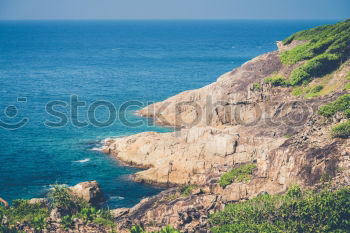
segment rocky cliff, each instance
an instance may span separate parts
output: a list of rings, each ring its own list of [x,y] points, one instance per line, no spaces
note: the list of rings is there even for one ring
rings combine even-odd
[[[209,232],[208,214],[222,209],[225,204],[245,200],[266,192],[270,194],[284,193],[290,185],[295,184],[314,189],[331,180],[333,186],[349,185],[350,161],[350,140],[346,138],[336,138],[331,136],[331,127],[347,118],[340,113],[328,118],[318,114],[319,107],[349,92],[344,86],[348,83],[347,76],[350,71],[350,63],[348,59],[343,60],[336,69],[325,76],[318,76],[303,85],[313,87],[323,81],[328,89],[327,93],[308,97],[293,94],[297,88],[286,85],[276,85],[266,82],[266,78],[277,74],[286,77],[292,76],[294,71],[306,64],[307,59],[293,64],[286,64],[281,61],[282,54],[309,43],[308,40],[293,40],[288,43],[278,42],[279,50],[262,55],[223,75],[215,82],[202,88],[181,93],[162,102],[155,103],[137,112],[140,116],[153,118],[157,124],[175,126],[178,130],[171,133],[163,133],[147,132],[122,138],[106,140],[102,150],[125,164],[146,169],[133,175],[134,181],[167,186],[192,185],[193,189],[186,196],[182,195],[178,188],[171,188],[154,197],[148,198],[133,208],[114,211],[120,232],[140,223],[148,230],[155,230],[169,224],[184,232]],[[243,164],[256,164],[256,169],[248,181],[235,182],[223,188],[218,183],[220,176],[226,172]]]

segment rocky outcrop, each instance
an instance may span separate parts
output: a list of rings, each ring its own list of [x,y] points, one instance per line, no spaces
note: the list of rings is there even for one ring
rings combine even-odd
[[[331,126],[342,120],[342,116],[328,119],[318,116],[317,111],[319,106],[331,101],[345,92],[337,92],[326,96],[313,99],[303,99],[290,95],[290,88],[272,87],[264,83],[263,79],[278,72],[287,75],[296,67],[282,66],[278,54],[306,41],[296,41],[287,46],[279,45],[279,51],[264,54],[221,76],[216,82],[196,90],[186,91],[161,102],[153,104],[139,111],[138,114],[145,117],[152,117],[157,124],[175,126],[179,130],[169,133],[147,132],[126,137],[106,140],[102,150],[127,165],[145,169],[133,175],[135,181],[169,186],[194,184],[200,187],[200,191],[185,197],[175,188],[165,191],[154,197],[145,199],[131,209],[120,209],[113,211],[121,233],[135,224],[140,224],[149,230],[156,230],[169,224],[184,232],[208,232],[210,227],[207,220],[209,214],[222,208],[228,203],[243,201],[263,193],[276,194],[284,192],[292,183],[311,188],[317,188],[331,179],[333,185],[349,185],[350,165],[350,139],[335,139],[330,137]],[[225,172],[244,163],[255,163],[257,168],[249,182],[232,184],[222,189],[218,183],[218,178]]]
[[[73,195],[83,199],[93,206],[99,206],[105,202],[105,199],[102,191],[100,188],[99,184],[95,181],[89,181],[87,182],[83,182],[69,188]]]

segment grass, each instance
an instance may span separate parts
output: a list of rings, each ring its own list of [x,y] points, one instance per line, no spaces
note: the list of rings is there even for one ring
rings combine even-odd
[[[292,49],[285,51],[280,54],[281,63],[288,65],[292,65],[304,60],[304,64],[294,70],[288,79],[287,84],[293,86],[299,86],[310,81],[316,77],[321,77],[334,71],[341,65],[341,63],[349,58],[350,50],[350,19],[336,24],[323,26],[308,30],[299,32],[287,38],[283,43],[288,44],[295,40],[306,40],[309,41]]]
[[[344,90],[350,90],[350,82],[348,83],[344,86]]]
[[[297,186],[292,186],[285,195],[273,195],[265,194],[244,202],[228,205],[221,211],[210,216],[210,222],[213,227],[211,231],[215,233],[228,232],[286,232],[290,233],[299,232],[347,232],[350,227],[350,188],[346,187],[335,191],[330,191],[326,190],[319,192],[303,191]]]
[[[350,120],[345,121],[347,122],[341,123],[332,128],[332,137],[345,138],[346,138],[350,137]]]
[[[254,164],[246,164],[244,165],[239,166],[241,167],[234,168],[228,172],[227,172],[221,176],[219,181],[219,185],[224,188],[234,182],[248,182],[251,178],[251,176],[256,168],[256,165]]]
[[[339,97],[334,101],[328,104],[324,105],[320,107],[318,113],[323,116],[327,117],[331,117],[335,115],[338,112],[342,112],[346,114],[347,116],[350,108],[350,94],[346,94]]]

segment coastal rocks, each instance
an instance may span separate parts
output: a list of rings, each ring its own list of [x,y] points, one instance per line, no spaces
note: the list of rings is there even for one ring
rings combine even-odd
[[[208,213],[213,212],[222,208],[218,201],[218,195],[199,193],[188,196],[183,196],[178,194],[177,198],[172,199],[176,194],[176,189],[170,189],[150,198],[146,198],[137,205],[129,210],[127,214],[115,219],[118,227],[118,232],[128,232],[132,225],[136,224],[140,224],[149,232],[157,230],[162,227],[169,225],[173,226],[177,229],[181,229],[181,232],[209,232],[207,229],[209,228],[208,221]]]
[[[120,232],[127,232],[133,225],[140,224],[150,231],[158,230],[169,224],[182,232],[209,232],[210,226],[208,215],[222,209],[225,205],[246,200],[265,193],[273,195],[285,192],[292,185],[296,184],[309,188],[317,189],[326,183],[333,186],[349,185],[350,157],[350,139],[334,139],[330,137],[331,125],[344,120],[344,116],[340,115],[328,120],[317,114],[319,106],[329,102],[343,93],[339,92],[309,100],[291,96],[289,88],[273,87],[264,83],[263,79],[276,73],[289,74],[294,68],[282,65],[278,54],[305,41],[296,41],[288,45],[278,44],[279,51],[262,55],[223,75],[216,82],[196,90],[183,92],[164,101],[156,103],[138,111],[139,115],[153,118],[157,124],[176,126],[178,131],[170,133],[147,132],[126,137],[106,140],[102,151],[110,154],[124,164],[146,169],[131,176],[135,181],[168,186],[195,184],[199,187],[187,196],[179,193],[176,188],[171,188],[153,197],[146,198],[131,209],[117,209],[114,214]],[[233,168],[247,163],[255,163],[256,169],[250,180],[245,183],[234,182],[224,188],[219,185],[220,176]]]
[[[199,128],[196,127],[171,133],[162,133],[148,132],[117,139],[110,140],[102,150],[108,151],[120,161],[125,164],[146,169],[133,175],[134,181],[165,185],[180,184],[192,184],[203,185],[207,183],[208,175],[213,176],[220,174],[237,163],[250,162],[254,161],[265,154],[270,149],[277,147],[283,143],[286,139],[277,139],[265,137],[257,138],[251,138],[242,131],[242,136],[235,133],[235,128],[227,128],[223,130],[207,127]]]
[[[83,199],[93,206],[98,206],[102,204],[105,200],[102,190],[100,188],[99,184],[95,181],[89,181],[87,182],[83,182],[69,188],[73,195]]]
[[[169,125],[187,128],[207,126],[235,125],[240,124],[244,121],[249,121],[256,112],[255,104],[265,98],[265,93],[260,93],[255,95],[249,90],[252,83],[257,83],[274,72],[282,67],[277,52],[272,52],[259,56],[244,64],[240,67],[222,76],[215,82],[202,88],[191,91],[186,91],[161,102],[150,105],[145,108],[138,111],[138,115],[154,118],[155,123],[162,125]]]

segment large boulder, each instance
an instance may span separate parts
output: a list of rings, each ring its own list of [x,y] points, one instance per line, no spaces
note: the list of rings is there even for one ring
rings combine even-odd
[[[90,181],[86,182],[83,182],[69,188],[73,195],[83,199],[93,206],[99,206],[105,202],[105,199],[102,191],[99,185],[96,181]]]

